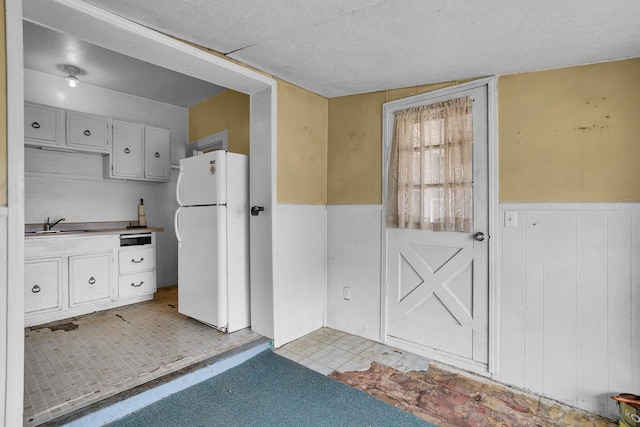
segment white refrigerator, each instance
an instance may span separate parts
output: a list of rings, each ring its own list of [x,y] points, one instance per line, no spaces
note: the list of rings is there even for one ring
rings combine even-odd
[[[176,198],[179,206],[174,215],[174,227],[178,245],[178,312],[226,332],[232,332],[250,326],[249,273],[249,185],[248,156],[220,151],[214,151],[181,160],[176,189]]]

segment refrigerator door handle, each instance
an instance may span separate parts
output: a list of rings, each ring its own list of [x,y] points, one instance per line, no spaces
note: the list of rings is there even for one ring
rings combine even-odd
[[[176,238],[178,242],[179,247],[181,247],[181,243],[182,241],[181,236],[179,230],[179,224],[178,219],[179,221],[179,215],[182,208],[183,207],[179,207],[176,211],[174,215],[174,230]]]
[[[176,200],[179,206],[183,206],[183,204],[180,197],[180,188],[183,176],[183,172],[181,169],[177,178],[176,189]]]

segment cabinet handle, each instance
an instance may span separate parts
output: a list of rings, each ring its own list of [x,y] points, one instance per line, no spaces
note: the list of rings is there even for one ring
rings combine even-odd
[[[131,262],[134,263],[140,263],[145,259],[142,257],[141,256],[140,260],[136,261],[135,259],[131,259]]]
[[[160,156],[160,153],[159,152],[155,152],[154,156],[157,158],[161,157]]]
[[[128,147],[124,149],[124,153],[127,154],[131,153],[130,152],[130,150]]]
[[[35,129],[39,129],[41,127],[39,123],[36,121],[31,124],[31,127]]]
[[[89,284],[94,284],[96,283],[96,279],[94,277],[90,277],[90,279],[88,281]]]
[[[90,130],[86,129],[88,130],[86,130],[83,132],[85,136],[91,136],[91,134]]]
[[[42,290],[41,289],[39,285],[34,285],[31,291],[33,292],[31,293],[38,293]]]
[[[131,286],[134,287],[138,287],[142,286],[144,282],[142,280],[140,283],[136,285],[135,283],[131,283]]]

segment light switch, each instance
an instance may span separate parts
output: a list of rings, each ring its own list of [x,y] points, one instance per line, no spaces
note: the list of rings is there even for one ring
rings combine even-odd
[[[504,227],[511,228],[516,228],[517,226],[517,212],[515,211],[505,211],[504,214]]]
[[[350,287],[344,287],[343,290],[343,299],[346,300],[350,300]]]

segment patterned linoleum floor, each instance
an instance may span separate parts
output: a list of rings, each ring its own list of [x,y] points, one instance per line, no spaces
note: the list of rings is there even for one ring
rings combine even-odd
[[[25,371],[24,426],[34,426],[78,409],[87,405],[255,340],[260,336],[247,329],[230,334],[225,334],[177,313],[177,287],[158,290],[154,300],[91,314],[52,324],[53,328],[45,327],[25,328]],[[64,328],[56,330],[60,324],[66,324]]]

